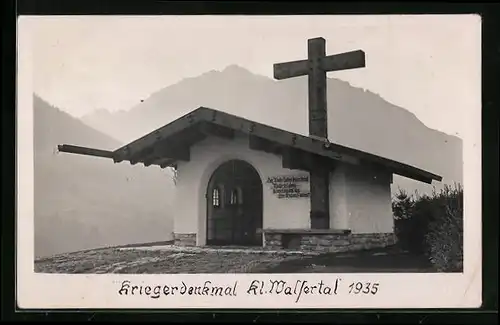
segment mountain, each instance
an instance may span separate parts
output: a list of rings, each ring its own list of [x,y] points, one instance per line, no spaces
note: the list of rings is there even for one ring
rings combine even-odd
[[[113,150],[121,146],[120,142],[88,126],[79,120],[51,105],[38,96],[34,94],[34,185],[35,255],[39,257],[91,248],[145,242],[171,240],[172,219],[169,199],[173,190],[172,176],[170,171],[126,164],[115,164],[110,160],[90,157],[56,153],[57,144],[67,143]]]
[[[282,81],[276,81],[266,77],[254,74],[233,64],[222,71],[211,71],[194,78],[188,78],[158,91],[134,107],[126,111],[112,112],[102,110],[88,114],[82,118],[86,123],[125,142],[129,142],[147,133],[200,106],[210,107],[304,135],[308,135],[307,94],[307,77],[295,78]],[[388,102],[378,95],[366,90],[354,87],[348,83],[337,79],[328,78],[328,95],[329,135],[330,141],[406,163],[443,176],[443,182],[432,184],[439,188],[446,183],[462,182],[462,139],[426,127],[415,115],[404,109]],[[432,186],[401,177],[394,176],[393,192],[400,187],[412,192],[416,190],[426,193],[432,192]]]

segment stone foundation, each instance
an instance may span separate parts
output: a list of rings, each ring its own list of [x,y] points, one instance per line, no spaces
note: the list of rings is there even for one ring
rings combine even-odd
[[[180,246],[196,246],[196,233],[174,233],[174,244]]]
[[[384,247],[395,244],[396,238],[394,233],[381,233],[351,234],[349,231],[323,230],[314,231],[308,230],[301,231],[285,231],[281,232],[275,231],[268,232],[264,231],[265,245],[266,249],[279,250],[286,249],[308,251],[331,252],[345,252]]]

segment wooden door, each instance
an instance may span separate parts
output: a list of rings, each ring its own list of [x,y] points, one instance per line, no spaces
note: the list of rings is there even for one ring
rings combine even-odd
[[[256,231],[262,227],[262,183],[259,175],[255,169],[249,164],[240,160],[231,160],[219,166],[210,179],[207,192],[207,244],[212,245],[237,245],[239,246],[262,245],[262,236]]]

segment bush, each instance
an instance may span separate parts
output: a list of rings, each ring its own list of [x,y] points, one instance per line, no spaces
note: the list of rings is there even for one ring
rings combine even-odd
[[[428,231],[425,237],[429,255],[432,263],[436,266],[439,271],[451,272],[454,271],[462,271],[463,267],[463,190],[460,185],[453,188],[446,186],[436,198],[436,200],[439,204],[440,212],[440,218],[435,220],[429,224]]]
[[[420,254],[424,252],[425,240],[425,234],[427,230],[428,219],[429,215],[424,213],[420,218],[416,217],[417,211],[422,209],[417,206],[418,200],[416,198],[418,194],[410,195],[403,190],[400,189],[393,202],[393,209],[395,225],[395,232],[399,245],[402,249],[410,251],[411,253]],[[422,215],[422,212],[417,214]]]
[[[456,184],[453,188],[446,185],[439,193],[434,191],[431,196],[415,194],[410,196],[405,191],[400,189],[393,201],[393,210],[395,221],[395,231],[400,247],[415,254],[424,254],[428,256],[433,264],[441,271],[456,271],[462,269],[463,253],[463,190],[461,186]]]

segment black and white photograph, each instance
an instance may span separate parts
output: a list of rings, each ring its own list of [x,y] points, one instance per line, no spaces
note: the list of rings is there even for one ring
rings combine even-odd
[[[18,20],[18,226],[18,296],[29,307],[92,308],[165,308],[275,308],[474,307],[480,305],[481,291],[481,114],[481,19],[474,15],[167,16],[74,16],[24,16]],[[51,291],[46,298],[36,296],[36,290]]]

